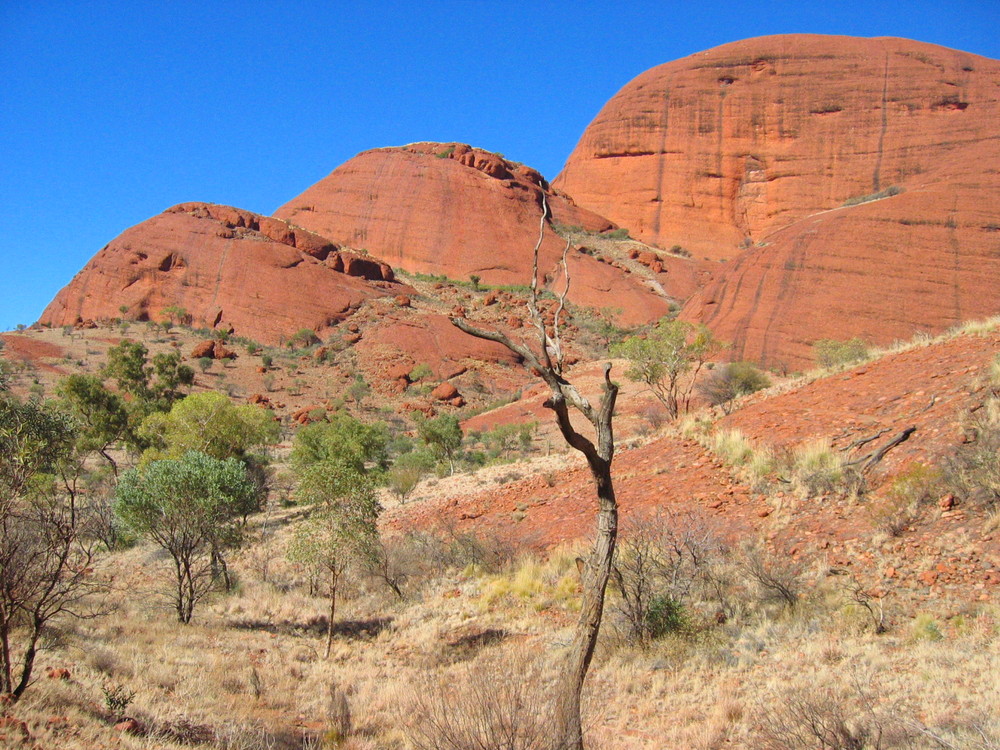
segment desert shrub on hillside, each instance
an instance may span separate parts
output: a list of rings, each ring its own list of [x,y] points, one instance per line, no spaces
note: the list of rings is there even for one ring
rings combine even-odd
[[[722,554],[722,546],[710,527],[702,519],[689,515],[658,515],[648,518],[630,521],[623,527],[612,574],[614,589],[617,595],[612,604],[620,618],[620,630],[627,643],[646,645],[656,638],[686,630],[691,621],[689,611],[704,595],[704,589],[708,581],[708,566]]]
[[[839,675],[827,674],[819,684],[789,686],[772,702],[760,706],[761,726],[756,739],[761,750],[899,750],[919,747],[915,742],[918,732],[905,724],[900,714],[899,706],[884,702],[869,677],[854,674],[848,682]],[[937,747],[954,747],[946,744]]]
[[[286,345],[291,348],[299,347],[306,348],[317,344],[321,341],[314,330],[306,328],[299,330],[288,339]]]
[[[844,367],[861,361],[868,357],[869,351],[867,343],[858,336],[849,340],[821,339],[814,342],[813,346],[815,358],[818,366],[829,369]]]
[[[829,441],[825,439],[816,439],[803,444],[793,451],[791,474],[791,482],[804,497],[810,497],[835,490],[845,475],[842,459],[832,448]]]
[[[711,404],[721,406],[726,414],[730,413],[733,400],[741,396],[756,392],[770,386],[771,382],[767,375],[748,362],[735,362],[726,365],[713,371],[709,377],[698,386],[700,394]]]
[[[963,500],[967,500],[979,505],[994,508],[1000,504],[1000,399],[992,398],[966,421],[966,442],[960,445],[953,456],[946,461],[944,471],[944,484]]]
[[[417,452],[411,451],[400,456],[395,460],[387,472],[386,479],[388,487],[402,505],[424,476],[433,469],[434,461],[433,456],[426,452]]]
[[[873,500],[868,508],[876,527],[894,537],[900,535],[903,531],[918,515],[921,507],[931,501],[941,486],[941,471],[915,462],[901,472],[893,479],[888,488],[879,499]]]

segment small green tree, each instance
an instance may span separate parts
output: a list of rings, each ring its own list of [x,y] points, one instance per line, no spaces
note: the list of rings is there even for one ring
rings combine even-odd
[[[211,357],[200,357],[197,361],[200,371],[204,374],[210,370],[214,364],[214,359]]]
[[[425,452],[417,451],[411,451],[400,456],[394,461],[387,473],[387,483],[389,488],[396,496],[400,503],[404,503],[423,477],[433,468],[434,461],[433,456]]]
[[[316,578],[326,578],[330,603],[325,655],[328,659],[331,651],[339,581],[349,563],[354,559],[369,568],[374,567],[384,551],[380,543],[376,524],[380,509],[373,486],[366,476],[352,467],[336,460],[325,460],[300,468],[299,500],[314,506],[309,519],[298,527],[289,552],[290,559],[306,566]]]
[[[171,305],[162,309],[161,312],[165,319],[164,325],[166,330],[169,330],[169,327],[175,325],[184,325],[189,322],[190,317],[186,309],[178,305]]]
[[[219,460],[192,450],[180,458],[154,461],[141,470],[133,469],[123,473],[117,487],[114,510],[125,526],[136,534],[148,537],[168,553],[173,561],[174,585],[171,597],[179,622],[186,624],[192,620],[195,605],[210,591],[216,575],[215,552],[222,547],[235,544],[240,530],[234,520],[256,508],[258,489],[248,476],[242,463],[234,458]]]
[[[814,342],[813,347],[817,364],[823,368],[835,368],[842,367],[859,362],[868,356],[868,346],[863,339],[857,337],[847,340],[821,339]]]
[[[0,692],[17,701],[30,684],[39,643],[55,620],[63,616],[84,617],[86,596],[100,585],[90,569],[95,556],[95,547],[82,532],[81,515],[72,481],[55,481],[65,478],[64,470],[73,457],[76,437],[71,419],[67,415],[33,402],[22,403],[8,392],[4,383],[0,383]]]
[[[708,359],[723,347],[706,327],[663,317],[646,336],[631,336],[612,348],[613,355],[628,359],[631,365],[625,376],[634,381],[645,383],[666,408],[672,418],[676,418],[682,410],[687,411],[690,406],[690,397],[700,371]]]
[[[437,457],[448,461],[450,473],[454,475],[454,459],[462,444],[463,434],[457,417],[450,415],[444,415],[431,419],[427,419],[418,414],[416,424],[419,437]]]
[[[287,343],[288,347],[310,347],[321,342],[315,331],[308,328],[302,328],[290,337]]]
[[[190,387],[194,381],[194,371],[189,366],[182,364],[180,354],[176,352],[155,354],[152,360],[152,373],[155,379],[150,386],[155,409],[159,411],[165,411],[170,409],[176,401],[185,397],[181,389]]]
[[[100,373],[104,378],[114,380],[120,392],[129,396],[128,409],[131,429],[128,437],[137,436],[137,427],[147,415],[157,411],[168,411],[176,401],[184,398],[184,388],[190,387],[194,380],[194,371],[188,366],[181,363],[180,355],[175,352],[154,355],[151,366],[147,362],[148,349],[140,343],[126,339],[108,350],[108,361]],[[147,447],[136,439],[131,446],[140,450]]]
[[[140,343],[125,339],[115,346],[109,349],[107,353],[107,362],[102,371],[102,376],[107,379],[113,379],[121,392],[129,394],[135,399],[144,402],[150,400],[149,379],[151,372],[147,367],[147,357],[148,351],[145,346]]]
[[[129,419],[125,403],[120,396],[106,389],[100,379],[93,375],[74,374],[63,379],[57,387],[61,405],[72,417],[78,425],[77,439],[77,450],[82,453],[98,452],[108,463],[117,477],[117,464],[107,451],[114,443],[127,439],[129,430]]]

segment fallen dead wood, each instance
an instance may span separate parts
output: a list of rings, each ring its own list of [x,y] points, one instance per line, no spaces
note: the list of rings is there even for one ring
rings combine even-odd
[[[865,473],[881,462],[887,453],[895,447],[906,441],[917,430],[916,426],[910,426],[898,434],[878,450],[861,457],[853,461],[845,463],[844,466],[851,466],[864,463],[861,472]]]

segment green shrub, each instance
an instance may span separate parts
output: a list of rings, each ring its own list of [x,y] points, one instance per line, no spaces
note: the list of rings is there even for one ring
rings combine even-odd
[[[682,632],[687,628],[688,620],[685,609],[682,603],[666,595],[656,595],[651,598],[645,617],[645,623],[649,636],[654,639],[663,637],[667,635]]]
[[[321,341],[314,330],[306,328],[302,328],[290,337],[286,346],[293,347],[297,345],[303,347],[309,347],[319,343]]]
[[[917,640],[937,641],[942,640],[943,636],[938,623],[930,614],[921,614],[916,617],[913,623],[913,637]]]
[[[429,364],[425,363],[420,363],[413,368],[408,375],[410,382],[418,382],[433,375],[433,371]]]

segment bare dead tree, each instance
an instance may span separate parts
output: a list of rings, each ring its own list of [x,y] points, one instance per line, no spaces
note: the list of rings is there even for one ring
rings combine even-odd
[[[570,277],[567,263],[568,241],[564,248],[560,264],[566,285],[558,299],[551,323],[547,325],[538,305],[538,263],[548,211],[547,200],[542,192],[542,211],[538,240],[535,246],[528,304],[530,320],[537,332],[537,350],[512,338],[503,332],[478,328],[457,317],[451,319],[452,324],[470,335],[499,343],[520,357],[523,365],[539,375],[549,388],[550,394],[545,405],[554,411],[559,429],[567,444],[585,456],[594,481],[598,503],[597,534],[590,554],[580,565],[583,600],[575,633],[555,700],[555,728],[556,747],[560,750],[582,750],[583,744],[580,710],[582,688],[593,656],[602,619],[606,589],[611,572],[618,530],[618,509],[611,473],[614,445],[612,422],[619,387],[610,380],[611,363],[603,365],[604,389],[599,406],[595,407],[563,374],[564,356],[560,334],[560,329],[570,285]],[[592,440],[575,429],[570,418],[570,409],[575,409],[593,425],[596,437]]]

